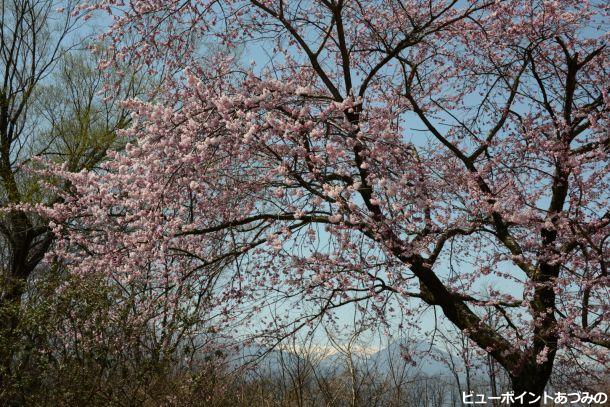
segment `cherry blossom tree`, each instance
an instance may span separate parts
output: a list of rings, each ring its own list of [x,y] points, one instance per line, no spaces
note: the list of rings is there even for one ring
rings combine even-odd
[[[157,269],[159,278],[177,282],[221,262],[234,272],[228,276],[208,275],[209,281],[223,282],[211,308],[218,311],[220,325],[245,308],[260,316],[261,306],[272,305],[297,330],[343,305],[354,304],[367,316],[386,323],[398,312],[408,315],[418,303],[433,307],[506,370],[523,404],[537,405],[556,364],[569,356],[598,372],[608,365],[608,260],[610,256],[610,139],[608,131],[608,7],[602,2],[531,0],[496,1],[418,0],[312,0],[308,1],[254,0],[106,1],[82,7],[84,13],[104,10],[114,17],[105,67],[129,57],[139,59],[142,69],[167,72],[164,101],[154,104],[131,100],[124,103],[133,113],[134,125],[122,135],[134,141],[98,171],[74,173],[52,170],[72,184],[71,194],[46,213],[59,240],[52,255],[61,256],[81,275],[102,271],[133,281]],[[199,51],[205,41],[266,51],[269,63],[244,67],[229,51],[202,62]],[[490,327],[490,311],[504,323]],[[275,325],[262,325],[261,334],[273,332]],[[317,304],[315,312],[302,305]]]

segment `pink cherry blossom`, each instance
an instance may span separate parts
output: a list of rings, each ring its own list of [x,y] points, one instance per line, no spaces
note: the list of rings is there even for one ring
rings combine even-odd
[[[73,193],[47,212],[60,241],[51,256],[61,256],[80,274],[104,271],[121,280],[146,276],[178,282],[194,274],[204,283],[218,279],[217,266],[223,268],[222,287],[209,305],[229,320],[255,302],[259,308],[281,300],[286,306],[285,327],[301,327],[345,304],[367,301],[366,314],[382,323],[389,321],[389,303],[408,316],[418,304],[432,306],[509,372],[516,392],[542,393],[557,362],[576,350],[605,367],[608,362],[608,260],[610,256],[610,142],[608,126],[609,53],[607,44],[607,8],[602,4],[578,1],[347,1],[133,1],[126,3],[109,0],[83,7],[83,12],[106,10],[116,18],[107,36],[114,45],[104,52],[109,65],[129,54],[145,68],[166,71],[162,100],[151,104],[132,99],[124,103],[133,113],[134,125],[121,135],[133,143],[97,171],[79,173],[55,172],[73,185]],[[273,66],[244,68],[230,52],[203,58],[196,45],[210,39],[228,48],[263,42]],[[492,311],[505,322],[495,330],[487,323]],[[314,313],[305,309],[300,301],[318,305]],[[278,326],[259,328],[263,336]]]

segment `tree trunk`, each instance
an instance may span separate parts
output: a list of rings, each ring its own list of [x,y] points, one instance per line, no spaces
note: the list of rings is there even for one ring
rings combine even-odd
[[[15,344],[18,340],[17,330],[19,322],[19,313],[21,306],[21,298],[23,294],[25,282],[18,278],[13,278],[11,275],[4,278],[0,302],[0,394],[6,391],[12,375],[12,368],[11,363],[13,356]],[[0,402],[3,398],[0,396]]]
[[[0,289],[0,395],[9,383],[12,373],[12,363],[14,351],[19,340],[19,329],[21,303],[28,279],[35,268],[41,261],[50,246],[52,239],[46,227],[35,227],[24,212],[14,211],[7,216],[6,224],[1,228],[10,250],[9,261],[5,266],[3,280]]]
[[[517,375],[510,375],[515,401],[510,405],[517,406],[521,406],[525,405],[530,406],[541,406],[544,400],[544,390],[549,380],[552,369],[552,362],[548,362],[536,368],[532,368],[522,372]]]
[[[489,374],[490,380],[491,394],[494,398],[494,400],[492,404],[494,407],[498,405],[499,404],[497,401],[496,397],[498,397],[497,391],[496,376],[494,363],[494,359],[489,354],[487,355],[488,363]]]

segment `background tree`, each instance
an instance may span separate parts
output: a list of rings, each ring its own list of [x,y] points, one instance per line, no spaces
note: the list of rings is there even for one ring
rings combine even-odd
[[[119,106],[121,98],[140,92],[144,85],[141,78],[128,74],[122,78],[121,97],[109,99],[102,80],[112,78],[112,73],[99,71],[97,63],[87,50],[89,29],[84,27],[81,20],[71,15],[76,2],[47,0],[41,1],[13,0],[2,2],[0,13],[0,76],[2,83],[0,90],[0,197],[3,210],[0,221],[0,249],[2,253],[0,301],[0,386],[3,400],[18,401],[10,389],[17,384],[15,375],[20,375],[28,364],[26,359],[17,360],[36,348],[48,345],[32,338],[35,332],[42,334],[45,323],[37,327],[31,324],[34,320],[22,321],[29,311],[23,308],[22,299],[27,296],[31,306],[41,299],[35,288],[39,282],[59,281],[56,275],[49,280],[48,272],[65,276],[57,266],[41,265],[41,261],[52,243],[53,238],[45,219],[23,210],[23,205],[51,204],[59,198],[49,187],[54,181],[46,176],[43,185],[39,176],[29,171],[37,166],[39,158],[45,158],[64,165],[67,170],[93,169],[105,156],[107,150],[115,146],[116,129],[125,126],[129,120],[127,112]]]
[[[26,202],[25,193],[19,179],[22,173],[20,166],[24,159],[24,152],[32,138],[32,109],[37,86],[43,83],[64,53],[72,46],[69,37],[76,21],[68,13],[56,14],[54,9],[58,4],[52,1],[43,2],[37,1],[15,0],[2,2],[0,19],[1,23],[0,50],[2,61],[2,86],[0,93],[0,170],[3,206],[16,205]],[[15,340],[10,333],[17,325],[18,311],[25,282],[42,259],[51,244],[52,237],[45,225],[36,218],[20,210],[12,210],[4,213],[1,228],[3,242],[2,291],[0,299],[2,337],[5,342],[2,347],[0,378],[6,374],[9,345]]]
[[[51,12],[52,3],[45,8],[39,9],[28,2],[2,2],[2,41],[3,75],[1,127],[2,131],[2,176],[5,200],[12,203],[21,202],[21,194],[16,180],[15,162],[22,159],[21,150],[26,142],[27,132],[27,115],[30,111],[31,101],[35,86],[49,73],[51,65],[55,64],[63,51],[60,47],[61,41],[68,34],[72,25],[68,17],[59,35],[59,40],[50,34],[45,20]],[[45,252],[44,248],[29,262],[26,255],[34,240],[42,233],[41,229],[31,236],[34,228],[27,216],[21,212],[13,212],[8,217],[10,226],[6,226],[3,231],[8,241],[10,249],[7,282],[13,278],[22,279],[28,275],[40,259],[40,252]],[[15,296],[19,297],[20,285],[16,281],[2,296],[8,300]],[[42,248],[49,243],[41,243]],[[8,291],[16,290],[14,294]]]

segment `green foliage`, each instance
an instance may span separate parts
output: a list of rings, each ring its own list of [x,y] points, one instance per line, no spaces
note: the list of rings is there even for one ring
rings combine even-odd
[[[166,345],[146,340],[155,334],[155,328],[148,320],[138,320],[138,309],[130,295],[102,277],[85,279],[67,275],[57,266],[46,273],[42,273],[28,288],[28,298],[23,301],[19,309],[0,309],[6,313],[19,313],[17,328],[10,333],[10,341],[0,330],[0,343],[12,356],[8,374],[9,381],[2,388],[0,404],[10,406],[59,406],[158,405],[180,401],[180,406],[187,399],[198,399],[218,385],[212,363],[202,362],[195,368],[181,364],[180,353],[165,349]]]
[[[122,99],[135,96],[144,89],[146,85],[142,79],[134,74],[125,76],[118,95],[111,95],[104,87],[105,78],[97,67],[97,61],[87,54],[79,53],[71,53],[64,57],[49,84],[42,85],[37,89],[36,106],[38,116],[42,119],[39,125],[43,130],[31,148],[33,154],[46,156],[58,163],[64,163],[69,171],[79,171],[83,169],[91,169],[104,159],[108,150],[121,148],[124,142],[117,142],[117,131],[125,127],[129,122],[129,118],[125,110],[120,105]]]

